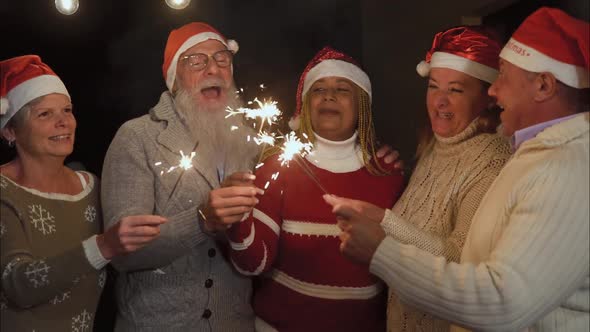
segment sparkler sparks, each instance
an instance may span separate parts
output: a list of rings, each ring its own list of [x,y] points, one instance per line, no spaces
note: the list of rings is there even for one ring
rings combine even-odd
[[[181,157],[178,164],[170,167],[165,173],[169,173],[178,168],[182,169],[180,176],[177,179],[171,191],[167,201],[162,211],[166,211],[169,202],[176,190],[186,170],[188,170],[193,167],[192,163],[193,159],[196,155],[196,150],[199,144],[198,140],[194,146],[190,154],[186,156],[181,149],[180,152]],[[155,163],[155,166],[161,166],[163,162],[159,161]],[[165,172],[161,171],[160,176]]]
[[[255,169],[262,167],[261,159],[267,146],[275,146],[276,138],[281,138],[284,140],[283,144],[280,148],[282,152],[277,159],[281,162],[281,166],[289,165],[290,160],[294,160],[302,169],[318,186],[323,192],[328,193],[321,184],[316,176],[303,159],[308,154],[312,152],[313,144],[309,142],[305,143],[301,141],[297,135],[292,130],[288,135],[284,135],[279,131],[282,136],[276,137],[274,133],[270,134],[263,130],[265,124],[271,126],[277,122],[282,113],[277,106],[277,101],[265,100],[261,101],[256,98],[246,104],[250,105],[257,104],[259,108],[254,108],[242,107],[235,110],[229,107],[226,109],[227,114],[225,118],[240,114],[249,119],[258,119],[260,122],[258,126],[254,123],[254,127],[258,132],[256,136],[252,138],[248,135],[247,139],[248,143],[251,139],[258,145],[265,144]],[[279,175],[278,171],[272,174],[271,180],[276,181]],[[264,189],[267,189],[270,184],[270,180],[265,183]],[[259,85],[260,89],[265,89],[264,83]],[[308,136],[303,133],[304,139],[309,140]]]
[[[282,148],[280,149],[284,152],[279,156],[279,160],[283,166],[289,163],[295,156],[299,156],[303,157],[307,154],[310,153],[313,147],[313,144],[308,142],[304,143],[296,136],[295,132],[291,131],[290,133],[284,136],[284,142]]]
[[[267,144],[273,146],[275,145],[275,133],[269,134],[265,132],[260,132],[254,139],[255,143],[258,145],[263,144]]]
[[[253,101],[247,103],[252,105],[254,102],[258,104],[259,108],[252,108],[242,107],[235,110],[229,107],[227,109],[228,115],[226,115],[226,118],[239,114],[243,114],[246,118],[253,119],[259,118],[261,122],[259,132],[262,132],[263,127],[266,122],[269,126],[275,123],[278,119],[278,118],[282,113],[277,106],[277,102],[272,100],[266,101],[267,100],[261,101],[256,97]]]
[[[192,164],[192,160],[195,156],[196,153],[194,151],[189,154],[191,155],[185,155],[183,151],[181,150],[180,149],[181,158],[178,165],[171,166],[165,173],[169,173],[173,171],[178,168],[182,168],[184,170],[190,169],[193,165]],[[161,162],[158,162],[155,164],[156,166],[161,165]]]

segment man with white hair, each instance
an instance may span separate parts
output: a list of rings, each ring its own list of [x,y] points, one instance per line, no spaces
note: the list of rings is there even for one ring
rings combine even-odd
[[[203,23],[191,23],[170,32],[164,55],[163,73],[168,88],[148,114],[126,122],[118,131],[109,148],[104,163],[102,177],[102,199],[106,229],[114,225],[121,217],[137,214],[152,214],[166,216],[169,222],[161,226],[159,237],[149,245],[134,253],[113,261],[113,265],[119,272],[116,288],[118,309],[115,331],[253,331],[254,318],[250,304],[251,292],[251,280],[236,273],[224,258],[221,249],[199,216],[198,206],[206,202],[210,189],[219,187],[226,174],[250,170],[258,149],[254,144],[246,144],[244,132],[250,130],[231,119],[224,119],[226,107],[238,107],[232,72],[232,59],[238,48],[237,43],[224,37],[212,27]],[[189,155],[195,152],[191,168],[166,172],[169,168],[178,164],[182,154]],[[233,124],[239,127],[236,131],[228,131]]]

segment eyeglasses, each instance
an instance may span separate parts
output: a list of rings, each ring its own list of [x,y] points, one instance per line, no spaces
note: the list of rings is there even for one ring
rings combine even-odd
[[[233,54],[230,50],[222,50],[210,55],[199,53],[195,53],[182,56],[179,60],[185,65],[189,65],[191,70],[196,71],[200,71],[206,68],[208,64],[210,58],[212,58],[218,66],[222,68],[230,66],[232,64]]]

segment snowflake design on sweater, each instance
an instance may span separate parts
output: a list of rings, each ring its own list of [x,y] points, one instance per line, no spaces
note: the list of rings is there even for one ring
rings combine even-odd
[[[0,187],[4,189],[7,188],[8,184],[4,177],[0,177]]]
[[[20,258],[15,258],[15,259],[9,262],[5,267],[2,274],[2,279],[4,279],[11,273],[14,266],[20,262]]]
[[[56,232],[55,222],[55,218],[45,209],[40,205],[34,205],[29,205],[29,212],[30,220],[36,229],[40,231],[43,235],[47,235]]]
[[[43,259],[38,261],[35,261],[30,263],[25,270],[25,274],[31,284],[36,288],[49,284],[48,275],[50,268]]]
[[[100,274],[98,280],[98,284],[101,289],[104,288],[106,282],[107,274],[105,270],[106,269],[103,269]]]
[[[84,213],[85,217],[85,219],[89,222],[94,222],[96,218],[97,212],[96,214],[96,209],[94,206],[88,205]]]
[[[90,331],[90,327],[91,321],[92,316],[84,309],[80,314],[72,318],[72,331],[75,332],[79,332]]]
[[[6,232],[6,227],[3,222],[0,222],[0,237],[2,237]]]
[[[70,298],[71,292],[72,291],[67,291],[63,293],[58,295],[57,295],[52,299],[50,301],[51,304],[56,305],[63,302],[68,299]]]

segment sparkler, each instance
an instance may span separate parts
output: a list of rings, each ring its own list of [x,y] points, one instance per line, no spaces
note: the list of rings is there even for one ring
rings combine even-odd
[[[292,130],[288,135],[284,135],[284,142],[281,148],[283,152],[279,157],[279,161],[281,161],[281,165],[287,165],[293,159],[301,168],[315,183],[325,194],[329,194],[327,190],[322,185],[317,177],[302,158],[311,152],[313,145],[311,142],[303,143]],[[275,176],[278,177],[278,171]]]
[[[253,138],[254,142],[258,145],[265,144],[260,154],[256,169],[262,166],[261,160],[266,147],[275,145],[276,138],[274,133],[270,134],[262,130],[265,125],[272,126],[278,119],[282,113],[278,107],[276,101],[268,100],[260,101],[257,97],[253,101],[249,101],[247,105],[257,104],[259,108],[251,108],[243,107],[235,110],[228,107],[226,111],[227,113],[226,118],[236,115],[241,114],[250,119],[260,119],[260,124],[258,130],[257,136]],[[296,136],[295,132],[291,132],[287,135],[283,135],[279,130],[279,132],[284,140],[281,150],[283,151],[279,158],[281,162],[281,166],[288,165],[290,160],[294,160],[301,168],[316,184],[324,193],[328,194],[327,190],[322,186],[317,177],[302,158],[312,151],[313,144],[308,142],[304,143]],[[275,172],[272,177],[273,181],[277,179],[280,172]],[[265,185],[265,190],[270,184],[270,180]],[[260,88],[265,90],[264,84],[260,84]],[[304,132],[304,137],[308,139]],[[247,140],[250,141],[250,135]]]
[[[252,108],[242,107],[235,110],[229,107],[227,108],[226,112],[228,112],[227,118],[231,116],[239,114],[243,114],[246,118],[250,119],[254,119],[258,118],[261,122],[260,124],[259,133],[262,133],[263,128],[265,123],[269,125],[269,126],[275,123],[278,119],[278,118],[282,113],[277,106],[277,102],[272,100],[266,101],[267,100],[261,101],[257,97],[252,101],[248,102],[248,104],[258,103],[259,108]]]
[[[252,108],[242,107],[235,110],[229,107],[226,110],[228,113],[225,118],[239,114],[243,114],[248,119],[260,119],[260,124],[257,136],[253,139],[257,145],[265,144],[262,149],[258,161],[260,163],[267,145],[274,146],[275,142],[274,134],[269,134],[263,131],[264,125],[272,126],[278,119],[282,113],[277,106],[277,101],[267,100],[260,101],[257,97],[253,101],[249,101],[248,104],[251,105],[255,103],[258,105],[258,108]],[[266,87],[262,83],[259,88],[263,89]],[[250,141],[250,136],[248,136],[248,141]]]
[[[179,168],[182,169],[181,173],[171,191],[166,204],[164,211],[165,211],[168,204],[178,185],[186,170],[187,170],[193,167],[192,161],[196,154],[196,150],[199,144],[198,140],[194,146],[194,147],[189,155],[185,155],[181,149],[180,151],[181,157],[178,164],[170,167],[168,170],[160,172],[161,176],[164,172],[169,173]],[[154,164],[159,167],[163,162],[158,162]]]

